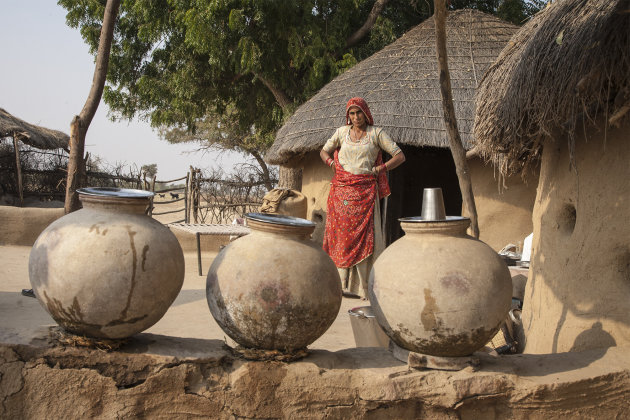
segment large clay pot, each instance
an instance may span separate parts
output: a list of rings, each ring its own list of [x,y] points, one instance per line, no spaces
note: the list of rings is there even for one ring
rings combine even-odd
[[[406,234],[387,248],[375,262],[369,281],[369,296],[378,321],[390,338],[402,348],[419,353],[437,356],[466,356],[481,348],[494,336],[510,309],[512,288],[510,275],[507,267],[496,252],[484,243],[465,234],[470,222],[468,218],[450,216],[440,221],[427,221],[420,218],[401,218],[401,226]]]
[[[184,272],[183,252],[175,236],[162,224],[145,215],[152,192],[109,188],[86,188],[77,191],[84,208],[60,218],[47,227],[37,239],[30,254],[29,275],[36,297],[57,323],[72,333],[101,338],[124,338],[144,330],[156,323],[163,316],[178,294],[183,284]]]
[[[218,254],[208,272],[206,293],[210,311],[218,324],[228,336],[244,347],[264,349],[293,350],[303,348],[312,343],[326,331],[336,318],[341,304],[342,294],[338,272],[330,257],[317,245],[308,239],[316,224],[300,218],[270,214],[251,213],[246,216],[252,233],[234,241]]]

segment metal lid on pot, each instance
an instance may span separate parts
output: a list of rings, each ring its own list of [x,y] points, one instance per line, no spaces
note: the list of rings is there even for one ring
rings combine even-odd
[[[399,222],[414,223],[428,223],[426,222],[434,223],[460,221],[465,220],[469,220],[469,217],[457,216],[445,216],[445,218],[440,220],[434,220],[426,219],[421,216],[414,216],[412,217],[406,217],[397,219]]]
[[[456,221],[467,220],[470,218],[459,216],[446,216],[442,190],[441,188],[426,188],[423,190],[422,211],[421,216],[407,217],[397,219],[401,222],[414,223],[425,223],[429,222],[433,223],[440,222],[451,222]]]
[[[314,227],[317,225],[315,223],[308,220],[291,216],[267,213],[248,213],[244,216],[248,219],[260,222],[273,224],[280,225],[290,226],[305,227]]]
[[[89,187],[85,188],[77,189],[78,194],[94,197],[106,197],[121,198],[142,199],[146,199],[154,196],[154,193],[149,191],[133,189],[128,189],[112,187]]]

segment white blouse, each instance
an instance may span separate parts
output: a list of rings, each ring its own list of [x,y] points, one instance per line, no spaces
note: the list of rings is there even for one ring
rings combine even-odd
[[[365,174],[372,173],[372,169],[375,165],[379,150],[382,150],[393,156],[401,152],[398,146],[382,128],[372,126],[368,126],[366,135],[357,142],[353,142],[350,137],[350,124],[337,129],[333,135],[329,138],[322,149],[331,155],[339,147],[339,152],[338,159],[344,170],[353,174]]]

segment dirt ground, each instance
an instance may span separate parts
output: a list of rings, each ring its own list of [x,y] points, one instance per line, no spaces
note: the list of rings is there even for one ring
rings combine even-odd
[[[30,288],[28,273],[28,260],[31,247],[23,242],[33,241],[41,230],[59,213],[49,202],[40,208],[32,207],[25,209],[0,205],[0,298],[0,342],[17,343],[26,344],[44,328],[56,324],[35,299],[22,296],[20,290]],[[230,238],[203,236],[201,242],[203,274],[198,276],[196,246],[194,235],[173,230],[180,241],[185,255],[186,272],[183,288],[175,301],[161,320],[145,332],[176,337],[229,340],[214,320],[208,308],[205,296],[205,276],[221,245],[227,243]],[[344,298],[337,319],[328,331],[309,347],[313,349],[323,349],[333,351],[350,348],[355,346],[348,310],[354,307],[368,305],[365,301]],[[156,217],[164,223],[181,218],[180,212]],[[29,221],[16,222],[24,210],[28,215]],[[171,208],[182,203],[168,204]]]

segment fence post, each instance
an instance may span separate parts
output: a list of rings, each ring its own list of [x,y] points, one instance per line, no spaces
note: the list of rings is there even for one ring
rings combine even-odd
[[[190,218],[189,213],[190,206],[189,205],[190,193],[189,195],[190,183],[190,173],[191,172],[187,173],[185,185],[184,194],[185,197],[184,202],[185,207],[184,211],[185,223],[189,223]]]
[[[200,171],[191,167],[192,171],[192,177],[191,190],[193,210],[193,217],[194,223],[198,223],[199,201],[199,185],[198,172]]]
[[[21,167],[20,157],[19,142],[17,135],[18,134],[14,134],[13,139],[15,156],[16,158],[17,185],[20,202],[20,207],[24,206],[23,193],[23,187]]]

